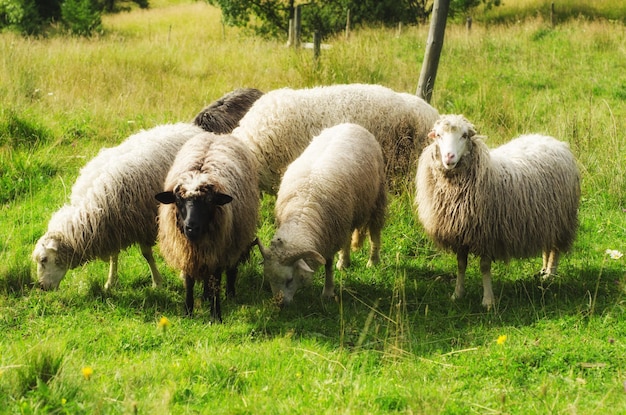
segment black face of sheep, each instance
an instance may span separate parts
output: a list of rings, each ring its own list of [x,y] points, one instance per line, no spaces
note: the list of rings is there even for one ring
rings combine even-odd
[[[209,186],[205,188],[194,197],[186,197],[177,189],[160,193],[155,196],[158,201],[164,204],[168,204],[175,203],[177,208],[177,215],[180,231],[192,242],[198,242],[206,232],[208,225],[212,222],[217,207],[230,203],[233,200],[231,196],[215,191]]]

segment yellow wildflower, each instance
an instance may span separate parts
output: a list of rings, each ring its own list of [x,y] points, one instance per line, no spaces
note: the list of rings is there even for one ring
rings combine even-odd
[[[159,321],[158,323],[158,327],[165,330],[166,328],[170,326],[171,323],[170,322],[164,315]]]
[[[507,338],[507,336],[505,335],[499,335],[496,341],[498,345],[502,345],[506,342]]]
[[[93,373],[93,369],[91,367],[87,366],[85,367],[83,367],[81,371],[83,376],[86,380],[89,380]]]

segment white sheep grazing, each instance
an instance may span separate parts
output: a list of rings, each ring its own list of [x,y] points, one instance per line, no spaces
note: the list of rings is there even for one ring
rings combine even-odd
[[[227,135],[218,135],[206,132],[188,141],[181,149],[165,180],[164,190],[155,196],[162,204],[159,208],[159,228],[158,237],[160,252],[169,264],[181,271],[186,290],[185,306],[188,315],[193,314],[194,300],[193,290],[196,279],[204,282],[203,300],[210,300],[211,318],[221,321],[220,295],[221,273],[225,270],[227,274],[227,294],[233,295],[238,262],[248,251],[251,243],[255,238],[257,228],[260,199],[254,158],[249,149],[237,138]]]
[[[246,113],[252,105],[264,92],[254,88],[239,88],[226,94],[201,110],[194,118],[194,123],[207,131],[222,134],[229,134],[238,124],[240,120]]]
[[[154,261],[152,250],[157,234],[156,220],[158,204],[154,199],[154,194],[162,189],[164,179],[180,147],[190,138],[204,131],[199,127],[184,122],[159,126],[136,133],[116,147],[101,150],[98,155],[83,167],[72,189],[70,201],[52,216],[47,231],[36,244],[32,256],[37,265],[39,285],[44,289],[56,289],[68,270],[97,258],[110,260],[110,267],[105,289],[109,289],[117,280],[117,262],[119,251],[133,244],[138,243],[152,273],[153,286],[159,285],[162,279]]]
[[[323,296],[334,297],[333,259],[336,252],[340,251],[337,268],[341,269],[350,265],[350,239],[352,231],[359,228],[364,231],[369,230],[370,246],[369,267],[379,262],[380,237],[386,210],[386,192],[383,156],[380,146],[374,136],[364,128],[355,124],[345,123],[324,130],[286,170],[278,192],[275,208],[277,230],[268,249],[259,244],[264,260],[264,272],[276,297],[285,304],[290,304],[297,289],[310,280],[316,268],[325,264],[325,284]]]
[[[464,295],[464,283],[468,253],[479,256],[484,290],[482,304],[488,308],[495,304],[491,281],[491,262],[497,260],[507,261],[511,258],[527,258],[543,252],[542,275],[556,274],[560,253],[570,250],[577,231],[580,193],[580,177],[576,161],[567,144],[550,137],[539,135],[524,135],[490,151],[476,132],[474,126],[461,115],[444,115],[435,124],[430,136],[434,141],[420,156],[416,178],[416,202],[419,218],[426,232],[439,247],[452,250],[457,255],[458,271],[453,299]]]
[[[399,93],[380,85],[348,84],[317,87],[306,89],[293,89],[285,88],[267,92],[255,102],[233,131],[233,135],[242,139],[255,154],[258,164],[261,190],[275,195],[282,174],[289,164],[299,156],[313,138],[325,128],[348,122],[362,125],[376,137],[382,148],[387,176],[392,184],[394,178],[407,176],[422,149],[427,143],[427,133],[438,117],[438,112],[426,102],[415,96],[409,98],[409,94]]]

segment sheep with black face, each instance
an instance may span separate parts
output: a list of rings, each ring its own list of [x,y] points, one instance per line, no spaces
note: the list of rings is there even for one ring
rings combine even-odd
[[[188,315],[193,314],[194,302],[193,288],[197,280],[203,282],[203,300],[210,300],[211,317],[221,322],[220,289],[222,272],[227,271],[227,295],[234,295],[237,266],[241,257],[247,253],[256,233],[260,200],[254,160],[250,150],[235,137],[208,133],[202,133],[191,139],[181,149],[165,180],[164,191],[155,196],[160,203],[159,212],[159,227],[158,238],[160,250],[168,264],[180,270],[186,287],[185,307]]]

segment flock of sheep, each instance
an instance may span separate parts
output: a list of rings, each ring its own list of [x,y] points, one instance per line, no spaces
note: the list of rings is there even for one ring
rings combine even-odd
[[[40,287],[55,290],[68,270],[97,258],[111,261],[105,290],[116,282],[118,253],[136,243],[150,266],[154,287],[163,281],[154,261],[152,247],[156,244],[168,264],[180,271],[186,288],[185,309],[190,316],[193,312],[195,281],[203,282],[203,301],[209,301],[212,318],[221,322],[220,291],[222,273],[227,273],[226,296],[234,296],[237,267],[257,244],[264,259],[264,273],[276,298],[285,305],[291,302],[295,293],[323,264],[325,271],[324,296],[334,297],[334,256],[339,251],[338,270],[350,266],[350,250],[359,248],[368,234],[370,250],[368,267],[378,263],[388,193],[395,183],[417,169],[415,205],[424,229],[437,245],[457,254],[458,270],[453,299],[463,296],[468,253],[479,256],[484,289],[483,306],[494,306],[490,269],[492,261],[528,257],[543,253],[543,275],[555,274],[560,253],[570,249],[577,230],[581,181],[576,162],[567,144],[550,137],[535,135],[523,136],[490,151],[469,121],[460,115],[443,115],[416,95],[400,93],[379,85],[351,84],[299,89],[282,88],[265,93],[251,88],[232,91],[202,110],[192,122],[162,125],[133,134],[117,147],[104,149],[82,168],[71,192],[70,202],[54,214],[33,252]],[[266,247],[257,237],[261,192],[275,195],[275,235]]]

